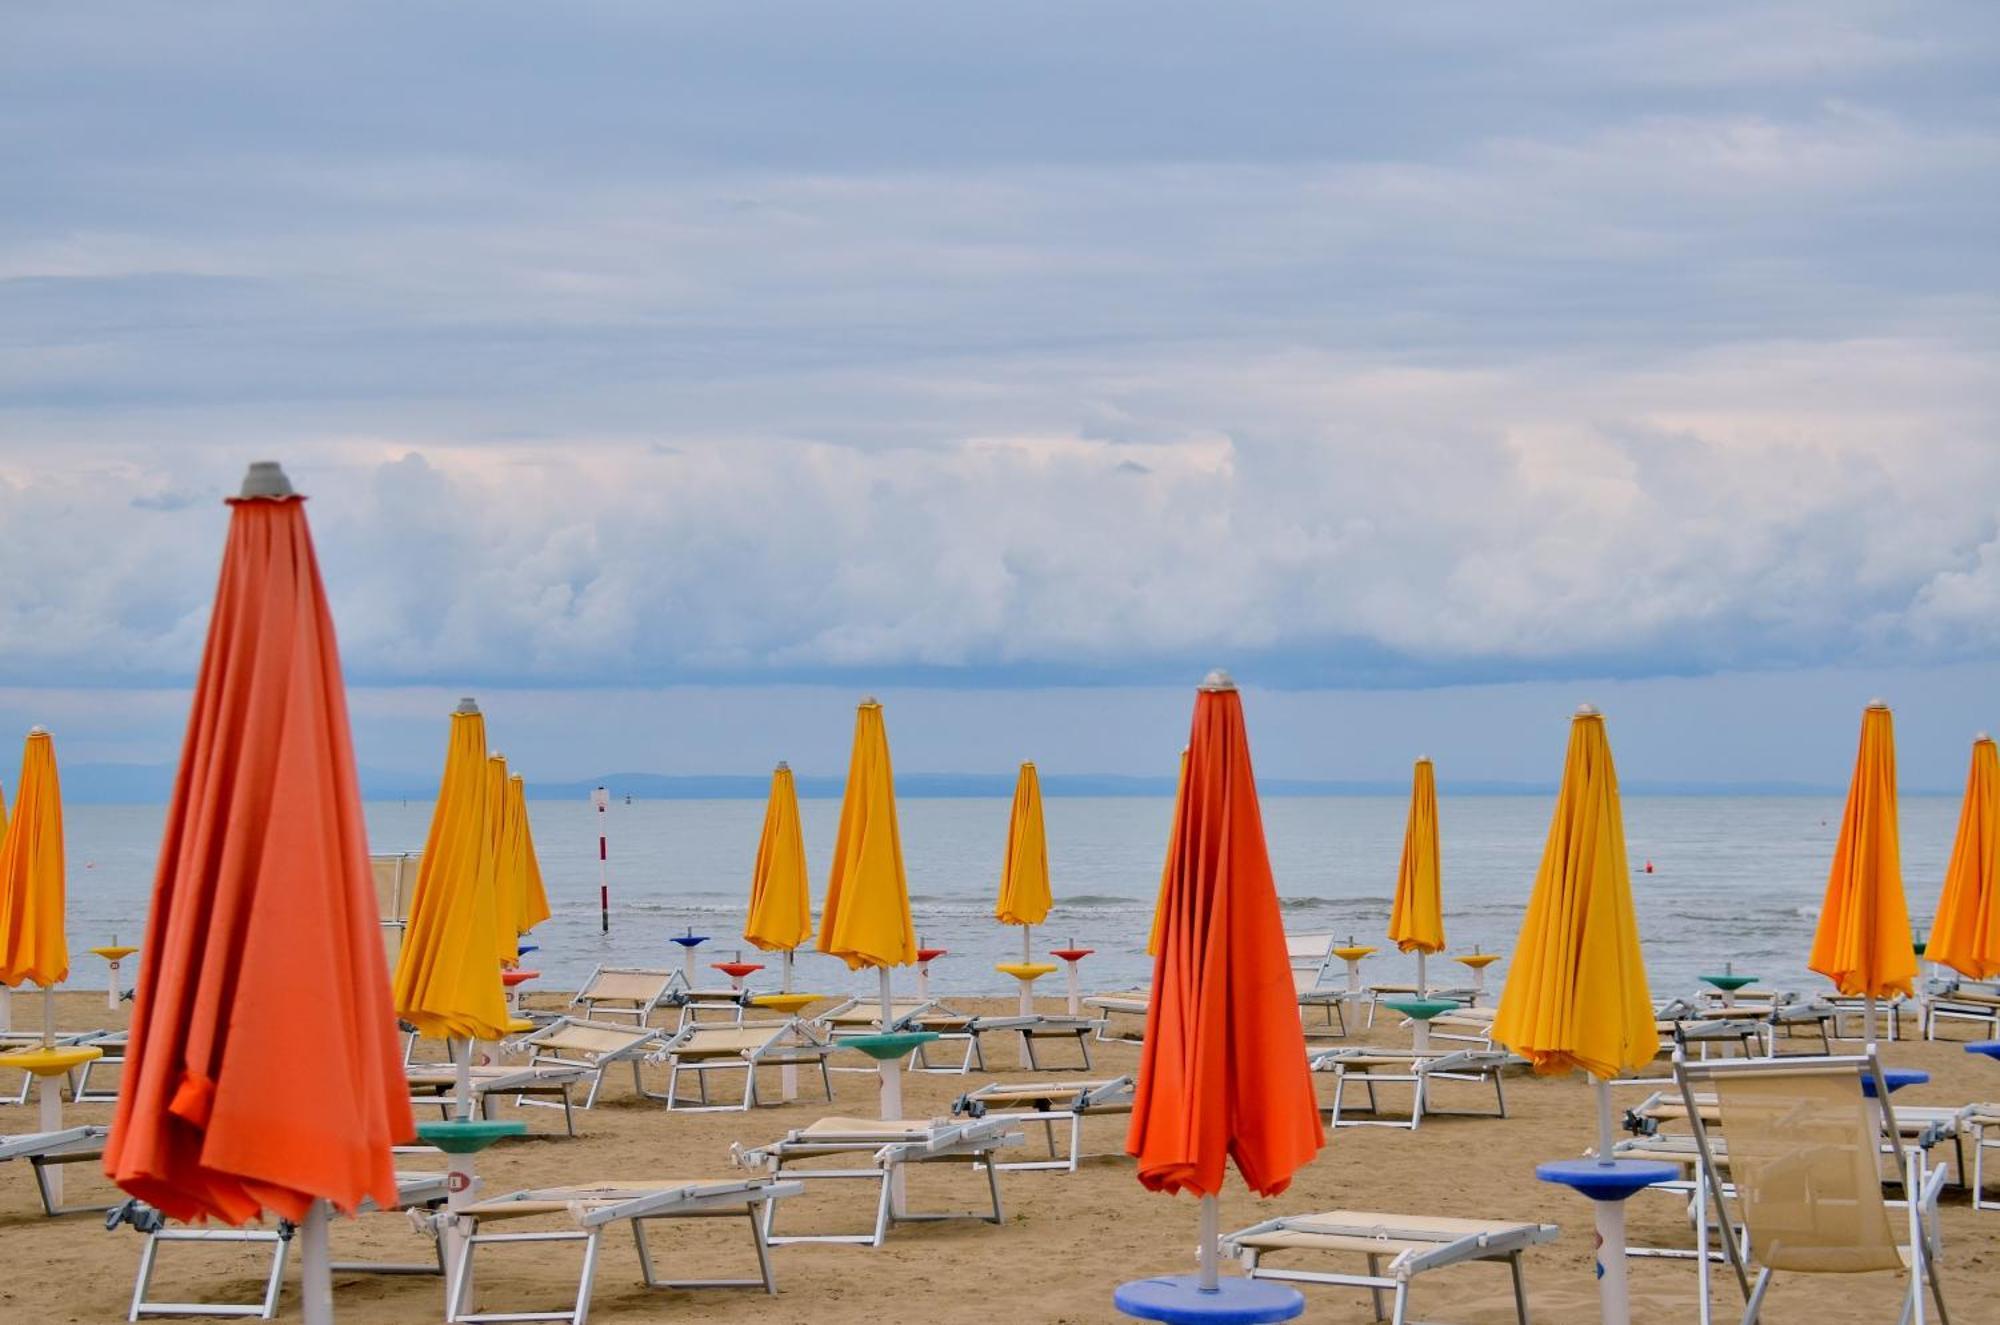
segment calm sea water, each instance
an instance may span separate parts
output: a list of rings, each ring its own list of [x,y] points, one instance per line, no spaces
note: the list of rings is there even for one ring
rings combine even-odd
[[[1837,797],[1631,797],[1624,802],[1636,900],[1654,992],[1684,991],[1725,959],[1782,987],[1824,988],[1803,966],[1842,809]],[[687,929],[713,936],[702,959],[721,961],[743,947],[739,931],[764,807],[759,800],[615,802],[607,816],[611,863],[611,932],[599,933],[595,814],[585,802],[536,801],[530,811],[555,916],[538,930],[536,962],[550,987],[572,987],[599,963],[677,965],[681,950],[666,939]],[[1062,798],[1044,803],[1057,906],[1035,937],[1036,951],[1073,944],[1097,949],[1084,966],[1086,988],[1119,988],[1142,982],[1151,971],[1143,950],[1172,807],[1168,798]],[[899,813],[915,917],[925,942],[952,950],[933,967],[933,989],[948,992],[1012,992],[992,964],[1019,957],[1020,934],[990,916],[1010,807],[1006,799],[905,799]],[[1401,797],[1276,798],[1264,803],[1267,837],[1289,929],[1350,934],[1379,945],[1387,919],[1408,802]],[[1547,829],[1553,799],[1540,797],[1445,797],[1439,804],[1449,950],[1511,952]],[[143,925],[163,810],[158,807],[79,805],[66,809],[70,929],[76,981],[96,985],[103,967],[82,949],[117,937],[132,942]],[[1956,798],[1907,796],[1901,803],[1903,862],[1913,921],[1927,927],[1956,825]],[[419,850],[431,810],[427,802],[377,802],[366,807],[372,849]],[[839,808],[837,800],[805,800],[801,805],[815,896],[824,884]],[[865,983],[834,959],[802,951],[797,969],[800,987],[843,992]],[[1409,979],[1415,962],[1387,948],[1363,968],[1374,980]],[[1060,993],[1060,977],[1042,982],[1045,993]]]

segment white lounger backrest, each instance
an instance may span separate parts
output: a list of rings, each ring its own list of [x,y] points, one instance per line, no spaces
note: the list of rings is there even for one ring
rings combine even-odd
[[[1332,951],[1337,941],[1333,933],[1295,934],[1287,933],[1286,938],[1289,962],[1295,972],[1309,973],[1316,984],[1333,962]]]

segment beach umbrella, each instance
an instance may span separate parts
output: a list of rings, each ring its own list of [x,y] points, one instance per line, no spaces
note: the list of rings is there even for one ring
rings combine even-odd
[[[1260,1196],[1279,1195],[1325,1143],[1324,1132],[1308,1066],[1280,910],[1263,832],[1240,696],[1226,673],[1213,672],[1196,693],[1184,787],[1169,849],[1170,873],[1126,1150],[1137,1159],[1137,1178],[1147,1189],[1201,1198],[1200,1273],[1128,1282],[1115,1298],[1122,1311],[1155,1319],[1187,1319],[1178,1310],[1209,1314],[1219,1300],[1217,1202],[1228,1160]],[[1236,1319],[1283,1320],[1303,1309],[1303,1301],[1288,1290],[1272,1299],[1284,1309]],[[1232,1279],[1225,1298],[1280,1286]]]
[[[1982,732],[1973,744],[1970,770],[1955,838],[1925,955],[1930,960],[1943,963],[1971,978],[1985,980],[2000,975],[2000,873],[2000,753],[1991,737]]]
[[[534,841],[526,802],[524,777],[514,772],[508,777],[505,839],[519,864],[519,905],[516,918],[519,934],[528,933],[541,923],[551,918],[551,911]]]
[[[1585,704],[1572,720],[1563,776],[1544,850],[1491,1031],[1492,1039],[1527,1059],[1535,1073],[1549,1075],[1581,1069],[1595,1079],[1598,1129],[1598,1157],[1580,1164],[1540,1166],[1539,1175],[1592,1193],[1597,1221],[1601,1310],[1606,1325],[1626,1320],[1629,1310],[1625,1272],[1623,1201],[1601,1195],[1678,1176],[1678,1169],[1649,1170],[1615,1164],[1609,1080],[1652,1062],[1659,1045],[1636,924],[1617,779],[1603,717]]]
[[[1419,757],[1414,766],[1411,798],[1387,936],[1404,952],[1416,952],[1418,961],[1418,997],[1423,997],[1428,989],[1425,968],[1426,957],[1445,948],[1445,937],[1441,898],[1441,878],[1436,791],[1432,762],[1426,757]]]
[[[1170,826],[1169,843],[1165,855],[1161,879],[1156,898],[1156,906],[1145,950],[1147,956],[1157,956],[1161,931],[1165,916],[1165,903],[1174,868],[1173,847],[1185,793],[1189,754],[1188,748],[1184,747],[1179,758],[1174,804]]]
[[[66,875],[59,777],[52,738],[42,727],[31,728],[25,742],[13,816],[0,839],[0,983],[10,990],[30,981],[43,989],[43,1034],[45,1046],[53,1041],[53,987],[68,978],[69,962],[65,931]]]
[[[469,1067],[472,1040],[503,1038],[510,1018],[500,977],[500,958],[517,950],[502,940],[495,835],[491,829],[492,783],[487,757],[484,718],[470,697],[451,715],[447,753],[440,788],[422,858],[393,984],[396,1013],[423,1034],[450,1041],[461,1073],[460,1110],[470,1108]]]
[[[1053,905],[1041,797],[1035,765],[1031,762],[1021,763],[1012,804],[1001,878],[994,915],[1002,923],[1022,927],[1022,963],[1032,962],[1031,927],[1043,923]]]
[[[746,940],[761,951],[783,953],[781,991],[790,992],[796,949],[813,935],[808,872],[795,780],[788,764],[781,762],[774,768],[753,871],[750,901],[743,933]]]
[[[331,1320],[331,1283],[325,1236],[329,1205],[352,1214],[366,1198],[388,1209],[397,1199],[391,1147],[413,1135],[408,1089],[398,1052],[343,686],[332,625],[303,507],[276,465],[258,464],[233,503],[219,584],[156,871],[121,1089],[104,1156],[105,1171],[121,1188],[175,1217],[240,1223],[266,1212],[302,1223],[305,1319]]]
[[[1865,1038],[1872,1047],[1875,1040],[1875,1002],[1879,998],[1912,994],[1917,966],[1901,875],[1892,712],[1885,702],[1876,698],[1864,711],[1857,758],[1808,964],[1810,969],[1831,979],[1842,994],[1864,998]]]
[[[886,1032],[891,1004],[891,966],[914,964],[918,955],[897,822],[890,755],[881,705],[871,697],[859,704],[849,769],[817,942],[818,950],[840,957],[853,971],[871,967],[878,972],[881,1018]],[[882,1058],[882,1116],[896,1118],[901,1112],[900,1070],[896,1059]]]

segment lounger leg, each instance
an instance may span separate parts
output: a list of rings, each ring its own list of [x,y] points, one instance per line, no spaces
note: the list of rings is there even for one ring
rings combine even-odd
[[[747,1112],[756,1104],[756,1064],[752,1062],[745,1062],[746,1079],[742,1104],[743,1109]]]
[[[1530,1325],[1529,1311],[1520,1252],[1517,1250],[1509,1255],[1509,1265],[1516,1308],[1518,1325]]]
[[[457,1322],[465,1312],[469,1304],[465,1300],[468,1295],[473,1252],[476,1244],[474,1235],[461,1238],[452,1272],[448,1282],[447,1322]],[[447,1219],[454,1217],[446,1214]]]
[[[830,1104],[833,1100],[833,1089],[831,1081],[829,1064],[827,1056],[821,1056],[819,1062],[826,1098]]]
[[[1081,1053],[1085,1073],[1093,1070],[1092,1058],[1089,1046],[1089,1038],[1087,1034],[1079,1032],[1077,1038]]]
[[[588,1313],[594,1288],[594,1280],[600,1244],[601,1230],[593,1228],[586,1239],[585,1249],[572,1325],[586,1325]]]
[[[1004,1213],[998,1179],[998,1161],[990,1151],[985,1157],[987,1162],[985,1166],[993,1207],[992,1222],[996,1225],[1004,1225]]]
[[[1942,1286],[1937,1263],[1937,1256],[1927,1247],[1924,1253],[1926,1275],[1928,1279],[1932,1298],[1936,1306],[1941,1325],[1949,1325],[1949,1315],[1942,1293]]]
[[[870,1245],[878,1248],[883,1244],[892,1215],[892,1196],[894,1172],[897,1166],[893,1164],[884,1164],[881,1174],[881,1186],[873,1240]]]
[[[1771,1281],[1772,1272],[1768,1267],[1761,1270],[1753,1288],[1740,1325],[1754,1325],[1760,1315],[1762,1301]]]
[[[1496,1097],[1498,1105],[1498,1116],[1503,1119],[1508,1118],[1507,1107],[1504,1094],[1503,1073],[1501,1069],[1497,1068],[1491,1073],[1496,1092]]]
[[[1371,1285],[1369,1290],[1371,1295],[1372,1313],[1375,1321],[1380,1323],[1384,1318],[1383,1290],[1378,1285]],[[1369,1252],[1366,1257],[1368,1275],[1371,1279],[1380,1277],[1380,1256]]]
[[[1417,1071],[1413,1091],[1413,1096],[1409,1129],[1413,1131],[1417,1129],[1423,1115],[1427,1082],[1427,1074]]]
[[[642,1280],[647,1288],[656,1288],[660,1286],[655,1273],[644,1228],[644,1219],[635,1219],[629,1220],[642,1273]]]
[[[761,1278],[767,1295],[776,1296],[777,1290],[769,1247],[764,1235],[762,1225],[756,1213],[752,1211],[748,1217]],[[775,1202],[768,1199],[762,1203],[767,1207]]]
[[[143,1248],[133,1294],[127,1317],[128,1321],[137,1321],[140,1317],[140,1304],[146,1300],[146,1295],[154,1265],[158,1242],[156,1236],[148,1235]]]
[[[1406,1325],[1407,1320],[1408,1292],[1408,1286],[1407,1281],[1399,1281],[1394,1291],[1394,1307],[1390,1325]]]
[[[577,1134],[574,1121],[570,1083],[563,1083],[561,1090],[562,1105],[565,1117],[565,1126],[567,1135],[573,1139]]]
[[[1081,1156],[1082,1132],[1082,1114],[1073,1112],[1070,1123],[1070,1139],[1068,1171],[1073,1173],[1078,1170]]]

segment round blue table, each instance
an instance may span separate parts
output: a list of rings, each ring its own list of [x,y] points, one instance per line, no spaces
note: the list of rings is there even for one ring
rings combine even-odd
[[[1990,1057],[1996,1059],[2000,1059],[2000,1040],[1988,1040],[1965,1043],[1964,1048],[1966,1052]]]
[[[1159,1276],[1127,1282],[1114,1291],[1114,1304],[1123,1315],[1175,1325],[1252,1325],[1290,1320],[1304,1313],[1305,1299],[1296,1289],[1270,1281],[1231,1277],[1220,1278],[1216,1290],[1202,1292],[1198,1275]]]
[[[1892,1094],[1906,1086],[1927,1083],[1932,1079],[1928,1072],[1918,1069],[1884,1068],[1880,1070],[1885,1084]],[[1875,1081],[1872,1076],[1864,1075],[1862,1079],[1863,1093],[1870,1098],[1876,1097]]]
[[[1567,1186],[1592,1200],[1597,1246],[1596,1274],[1599,1282],[1600,1320],[1606,1325],[1627,1325],[1630,1319],[1624,1201],[1648,1186],[1682,1179],[1681,1165],[1655,1161],[1579,1159],[1541,1163],[1536,1169],[1536,1176],[1543,1181]]]

